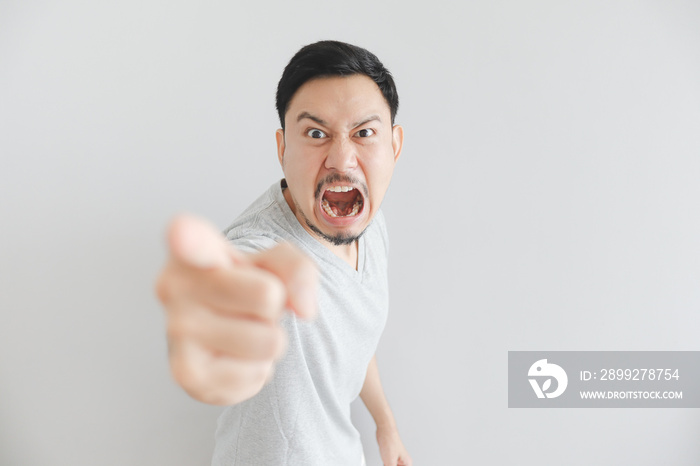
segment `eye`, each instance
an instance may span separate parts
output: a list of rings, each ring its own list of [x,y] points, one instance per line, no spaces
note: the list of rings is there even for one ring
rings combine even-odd
[[[369,137],[375,134],[375,132],[374,130],[369,128],[365,128],[357,132],[356,135],[357,136],[361,138],[364,138]]]
[[[326,134],[322,131],[318,129],[309,129],[306,134],[310,137],[315,139],[319,139],[327,137]]]

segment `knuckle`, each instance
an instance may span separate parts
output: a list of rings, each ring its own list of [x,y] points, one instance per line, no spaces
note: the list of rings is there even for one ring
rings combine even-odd
[[[281,328],[277,328],[273,346],[274,350],[271,356],[274,359],[278,359],[282,357],[285,353],[288,346],[288,338],[285,331]]]
[[[278,328],[273,328],[258,337],[255,339],[257,348],[256,349],[256,353],[261,359],[270,360],[277,359],[285,348],[285,336],[283,331]]]
[[[171,372],[173,377],[178,384],[189,393],[194,396],[200,393],[205,382],[205,378],[203,373],[196,365],[191,363],[185,357],[175,357],[170,360]]]
[[[260,311],[266,315],[275,314],[281,310],[286,300],[286,291],[281,281],[271,276],[265,276],[255,281],[251,288],[251,292],[254,296],[255,302]]]
[[[156,295],[161,302],[161,303],[166,304],[172,301],[173,297],[173,292],[167,271],[163,271],[156,281],[155,285],[155,289]]]
[[[274,374],[274,364],[266,364],[261,366],[253,373],[251,380],[252,385],[258,389],[262,387]]]
[[[263,372],[261,372],[257,374],[256,374],[255,378],[253,382],[253,386],[256,391],[258,391],[263,387],[270,377],[272,371],[269,372],[267,371]]]
[[[200,392],[200,401],[210,404],[219,405],[233,404],[243,400],[241,399],[240,380],[240,375],[236,373],[231,374],[227,374],[228,381],[214,384],[215,383],[210,384]]]
[[[193,284],[193,280],[189,277],[185,275],[175,267],[169,264],[157,279],[155,286],[156,294],[161,303],[167,306],[177,301],[182,297],[192,293]]]
[[[280,242],[275,248],[280,254],[289,255],[295,255],[299,253],[298,248],[297,248],[290,243],[288,242]]]
[[[224,406],[229,405],[236,404],[243,400],[242,397],[238,396],[234,393],[228,393],[217,390],[215,391],[209,391],[205,394],[201,395],[198,399],[203,402],[207,404],[219,406]]]
[[[168,321],[167,328],[167,334],[168,338],[175,341],[185,339],[191,336],[195,333],[195,329],[194,320],[186,318],[181,314],[177,314],[172,316]]]
[[[278,246],[280,255],[285,259],[286,263],[294,269],[301,269],[305,271],[309,269],[315,269],[314,261],[310,258],[298,248],[290,243],[282,243]]]
[[[306,276],[310,276],[314,277],[318,275],[318,270],[316,265],[314,261],[308,257],[304,256],[299,262],[297,266],[298,272]]]
[[[200,400],[210,404],[220,405],[235,404],[245,400],[253,396],[260,391],[268,379],[269,369],[262,369],[260,364],[250,364],[231,371],[227,371],[226,375],[221,375],[218,384],[211,384],[197,392]]]

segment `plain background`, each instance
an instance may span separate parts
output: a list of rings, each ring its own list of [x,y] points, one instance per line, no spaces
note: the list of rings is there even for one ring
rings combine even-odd
[[[696,1],[507,1],[355,2],[11,1],[0,2],[0,416],[0,465],[208,465],[218,409],[194,402],[170,381],[161,312],[152,285],[165,256],[164,231],[170,217],[181,210],[198,213],[222,228],[282,174],[275,156],[274,90],[284,66],[300,46],[328,37],[353,43],[374,51],[395,75],[402,102],[397,120],[406,130],[405,148],[384,205],[391,238],[391,317],[377,353],[384,384],[404,440],[418,466],[443,464],[536,465],[697,465],[700,461],[700,417],[696,409],[520,410],[507,408],[507,350],[700,350],[700,4]],[[379,464],[372,420],[360,403],[353,406],[354,418],[363,435],[369,466]]]

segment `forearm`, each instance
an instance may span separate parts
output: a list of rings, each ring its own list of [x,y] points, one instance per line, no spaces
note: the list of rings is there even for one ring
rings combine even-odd
[[[395,419],[387,401],[382,387],[375,355],[369,363],[364,383],[361,391],[360,396],[368,410],[372,416],[378,428],[385,428],[396,429]]]

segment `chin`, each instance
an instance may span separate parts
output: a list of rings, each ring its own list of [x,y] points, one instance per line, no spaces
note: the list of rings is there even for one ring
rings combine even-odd
[[[359,239],[363,235],[366,230],[366,228],[360,231],[359,233],[351,231],[345,231],[333,233],[327,233],[322,231],[315,225],[306,219],[307,226],[322,239],[336,246],[350,245]]]

